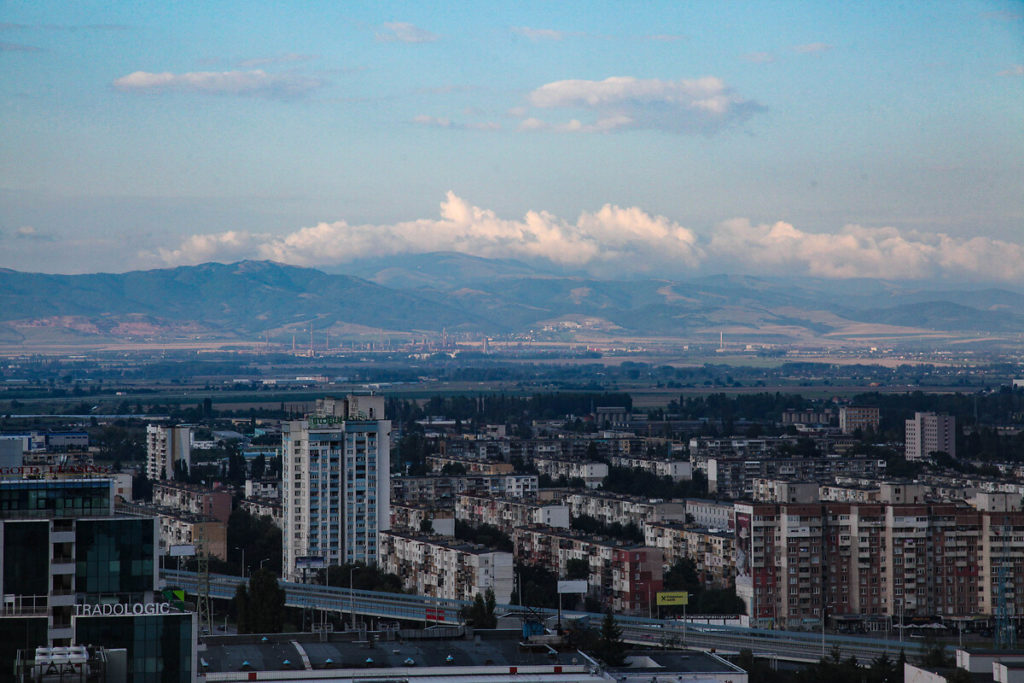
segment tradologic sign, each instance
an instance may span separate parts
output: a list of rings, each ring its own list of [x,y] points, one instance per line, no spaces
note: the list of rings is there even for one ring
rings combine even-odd
[[[169,603],[108,603],[104,604],[74,604],[76,616],[139,616],[171,614],[175,612]]]
[[[672,591],[670,592],[658,592],[657,595],[656,604],[660,606],[683,605],[688,605],[688,592],[684,591]]]

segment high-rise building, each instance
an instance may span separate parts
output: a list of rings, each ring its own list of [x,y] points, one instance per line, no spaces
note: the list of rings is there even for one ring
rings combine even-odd
[[[852,434],[857,430],[877,432],[879,427],[880,419],[880,412],[878,407],[872,406],[840,406],[839,413],[839,424],[842,434]]]
[[[387,530],[390,524],[390,421],[384,418],[384,398],[380,396],[349,395],[344,399],[320,399],[315,413],[302,420],[287,422],[282,425],[282,498],[284,522],[283,551],[283,572],[287,580],[303,580],[303,568],[345,563],[377,564],[378,558],[378,531]]]
[[[929,412],[916,412],[914,418],[905,421],[906,434],[905,441],[905,456],[907,460],[917,460],[928,457],[931,452],[944,452],[956,458],[956,434],[955,417],[948,415]]]
[[[10,675],[17,650],[85,645],[127,649],[128,681],[193,681],[195,673],[196,631],[195,613],[184,612],[163,601],[158,589],[157,524],[155,518],[115,513],[113,479],[20,479],[0,481],[0,592],[3,596],[0,623],[0,679]]]
[[[147,458],[146,475],[152,481],[170,479],[174,479],[175,469],[179,462],[183,463],[186,467],[191,467],[191,443],[192,431],[191,426],[181,425],[168,427],[153,425],[148,425],[147,430]]]

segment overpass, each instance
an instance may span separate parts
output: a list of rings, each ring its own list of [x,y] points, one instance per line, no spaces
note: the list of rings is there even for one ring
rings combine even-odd
[[[725,653],[734,653],[749,648],[755,655],[792,661],[817,661],[837,648],[843,658],[854,656],[863,663],[885,654],[894,660],[902,648],[909,657],[920,656],[927,648],[926,643],[842,635],[748,628],[616,615],[616,621],[623,631],[623,639],[632,644],[683,646]],[[469,605],[469,601],[298,583],[279,581],[286,592],[286,606],[389,620],[416,621],[428,624],[449,625],[461,623],[461,610]],[[238,576],[210,574],[210,598],[230,600],[244,578]],[[165,583],[195,594],[197,581],[196,573],[163,569],[160,574]],[[598,626],[605,615],[585,612],[563,612],[564,619],[589,616],[592,625]],[[497,605],[498,613],[523,614],[523,608],[516,605]],[[556,616],[552,609],[536,609],[542,618]]]

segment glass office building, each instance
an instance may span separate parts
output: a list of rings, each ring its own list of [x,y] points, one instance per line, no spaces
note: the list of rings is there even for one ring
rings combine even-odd
[[[9,677],[17,650],[78,644],[127,649],[129,680],[138,683],[186,682],[195,680],[195,614],[178,612],[158,602],[158,526],[155,518],[114,513],[113,481],[99,478],[71,480],[0,480],[0,595],[4,596],[0,618],[0,681]]]

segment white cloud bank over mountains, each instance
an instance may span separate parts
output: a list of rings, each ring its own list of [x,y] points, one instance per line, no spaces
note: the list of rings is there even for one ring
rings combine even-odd
[[[380,225],[325,222],[280,235],[236,231],[191,235],[177,247],[146,255],[170,266],[256,258],[314,267],[338,265],[365,258],[437,251],[452,251],[489,258],[512,258],[585,271],[597,276],[623,278],[632,276],[681,277],[702,271],[814,276],[829,278],[870,278],[913,279],[947,277],[985,281],[1024,281],[1024,245],[983,237],[965,239],[937,233],[847,225],[836,233],[809,233],[784,222],[757,225],[740,218],[724,221],[707,234],[700,234],[665,217],[653,215],[637,207],[624,208],[608,204],[593,212],[584,212],[573,222],[543,211],[531,211],[519,219],[504,219],[449,192],[441,205],[440,217]]]

